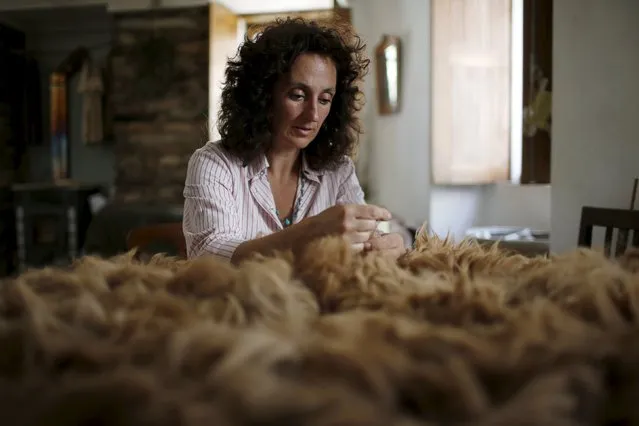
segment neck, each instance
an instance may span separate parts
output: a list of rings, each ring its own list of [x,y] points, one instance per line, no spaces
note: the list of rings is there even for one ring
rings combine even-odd
[[[292,176],[297,174],[300,166],[301,158],[301,150],[293,150],[281,151],[271,150],[266,154],[269,164],[269,174],[274,178],[279,180],[280,179],[284,180]]]

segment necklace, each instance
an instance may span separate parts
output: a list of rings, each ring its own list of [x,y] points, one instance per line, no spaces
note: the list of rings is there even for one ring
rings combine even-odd
[[[283,227],[285,228],[291,225],[294,221],[298,214],[300,206],[301,200],[303,196],[305,188],[305,183],[302,177],[301,172],[300,174],[298,183],[299,187],[299,192],[294,203],[294,207],[290,215],[284,218],[280,218],[280,214],[279,210],[275,208],[274,211],[276,215],[279,219]]]

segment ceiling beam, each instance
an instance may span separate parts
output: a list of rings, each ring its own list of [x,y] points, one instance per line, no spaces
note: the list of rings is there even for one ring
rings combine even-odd
[[[36,9],[45,9],[61,7],[76,7],[102,5],[111,11],[139,10],[152,8],[153,0],[19,0],[0,0],[0,11]],[[248,14],[279,12],[289,10],[310,10],[320,8],[331,8],[317,6],[322,0],[310,0],[306,2],[309,6],[305,6],[304,0],[288,0],[281,3],[287,6],[278,7],[275,1],[266,2],[259,0],[216,0],[238,13]],[[165,8],[190,7],[212,3],[214,0],[159,0],[159,6]],[[348,0],[333,0],[333,6],[343,8],[348,8]],[[331,4],[331,0],[326,0],[327,5]],[[234,5],[243,10],[235,10]]]
[[[46,9],[62,7],[77,7],[103,5],[110,11],[142,10],[147,9],[151,9],[153,5],[153,0],[22,0],[18,1],[14,0],[0,0],[0,11],[22,10],[35,9]],[[190,7],[209,4],[213,0],[159,0],[159,7],[166,8]]]

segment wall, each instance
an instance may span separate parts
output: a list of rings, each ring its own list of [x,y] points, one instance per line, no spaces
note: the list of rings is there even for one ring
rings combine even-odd
[[[375,90],[375,71],[373,62],[364,84],[364,90],[367,102],[361,114],[366,134],[362,137],[358,168],[360,178],[370,189],[370,201],[386,206],[413,227],[429,216],[430,203],[429,164],[429,114],[430,82],[428,78],[429,60],[428,50],[429,38],[428,20],[429,12],[428,2],[424,0],[353,0],[351,3],[353,24],[368,46],[367,52],[372,58],[375,47],[384,33],[400,35],[403,45],[403,103],[400,114],[380,117],[377,113]]]
[[[549,185],[528,185],[522,186],[506,183],[483,187],[476,216],[473,226],[486,226],[497,225],[527,227],[542,230],[550,230],[551,196],[550,198],[551,189]]]
[[[553,187],[552,198],[552,231],[551,242],[553,250],[565,250],[575,245],[580,211],[582,205],[628,208],[633,179],[639,175],[639,134],[637,124],[639,113],[639,28],[639,3],[635,0],[619,0],[603,2],[599,0],[562,0],[555,2],[554,17],[554,70],[552,172]]]
[[[113,59],[111,63],[116,164],[117,163],[116,200],[126,201],[181,204],[187,163],[194,150],[204,144],[208,138],[207,119],[208,110],[209,46],[209,7],[199,7],[114,14],[115,27]],[[156,40],[151,44],[146,44],[149,40]]]
[[[36,181],[48,181],[52,178],[49,142],[50,126],[50,90],[49,79],[52,72],[67,56],[72,50],[82,45],[88,48],[93,59],[99,64],[104,64],[111,40],[111,21],[104,7],[96,7],[45,9],[5,12],[0,13],[0,19],[26,32],[27,51],[38,61],[41,79],[43,130],[44,141],[38,146],[30,147],[28,156],[29,166],[29,179]],[[108,143],[103,145],[86,145],[81,138],[81,125],[82,95],[77,92],[78,74],[71,78],[68,94],[70,163],[71,177],[77,180],[90,183],[112,184],[115,177],[115,161],[112,144]]]
[[[458,240],[462,238],[469,227],[484,226],[505,226],[528,227],[535,229],[547,231],[551,229],[551,185],[527,185],[523,186],[507,183],[500,184],[472,187],[434,187],[431,193],[431,207],[429,223],[434,232],[440,235],[450,234]]]
[[[208,6],[176,9],[163,9],[157,12],[139,11],[109,14],[105,6],[5,11],[0,14],[1,19],[27,32],[27,48],[36,58],[40,65],[45,136],[49,134],[49,75],[74,48],[84,45],[89,49],[94,60],[106,66],[107,53],[113,55],[107,66],[112,76],[112,111],[114,118],[114,140],[104,145],[87,145],[80,139],[82,98],[77,91],[78,74],[71,79],[69,94],[69,140],[71,152],[71,177],[79,181],[115,185],[117,200],[182,203],[182,192],[187,162],[193,151],[207,140],[209,20]],[[137,59],[145,55],[136,47],[155,32],[169,39],[171,58],[148,68],[138,68]],[[32,180],[46,181],[51,179],[50,143],[47,138],[41,145],[30,149],[29,160]],[[153,47],[143,50],[153,56]]]
[[[369,46],[368,51],[370,55],[385,32],[400,35],[404,44],[403,95],[403,108],[397,115],[383,117],[377,114],[375,104],[374,68],[365,81],[367,105],[363,112],[363,121],[367,132],[362,139],[363,148],[358,167],[361,178],[372,190],[372,201],[389,207],[395,214],[405,218],[409,225],[418,226],[426,220],[434,232],[441,235],[450,234],[459,240],[469,226],[491,225],[528,226],[546,230],[550,229],[550,186],[529,186],[523,187],[507,184],[472,187],[438,187],[430,184],[430,0],[351,0],[351,4],[354,26]]]

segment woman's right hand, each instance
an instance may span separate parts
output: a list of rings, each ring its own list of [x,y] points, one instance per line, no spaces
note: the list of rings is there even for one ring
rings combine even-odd
[[[311,217],[308,223],[310,234],[317,237],[321,237],[331,235],[339,235],[343,237],[357,249],[363,249],[364,243],[369,240],[372,234],[377,228],[378,221],[386,221],[391,219],[391,215],[389,211],[381,207],[369,204],[350,204],[348,205],[337,205],[329,208],[314,217]]]

